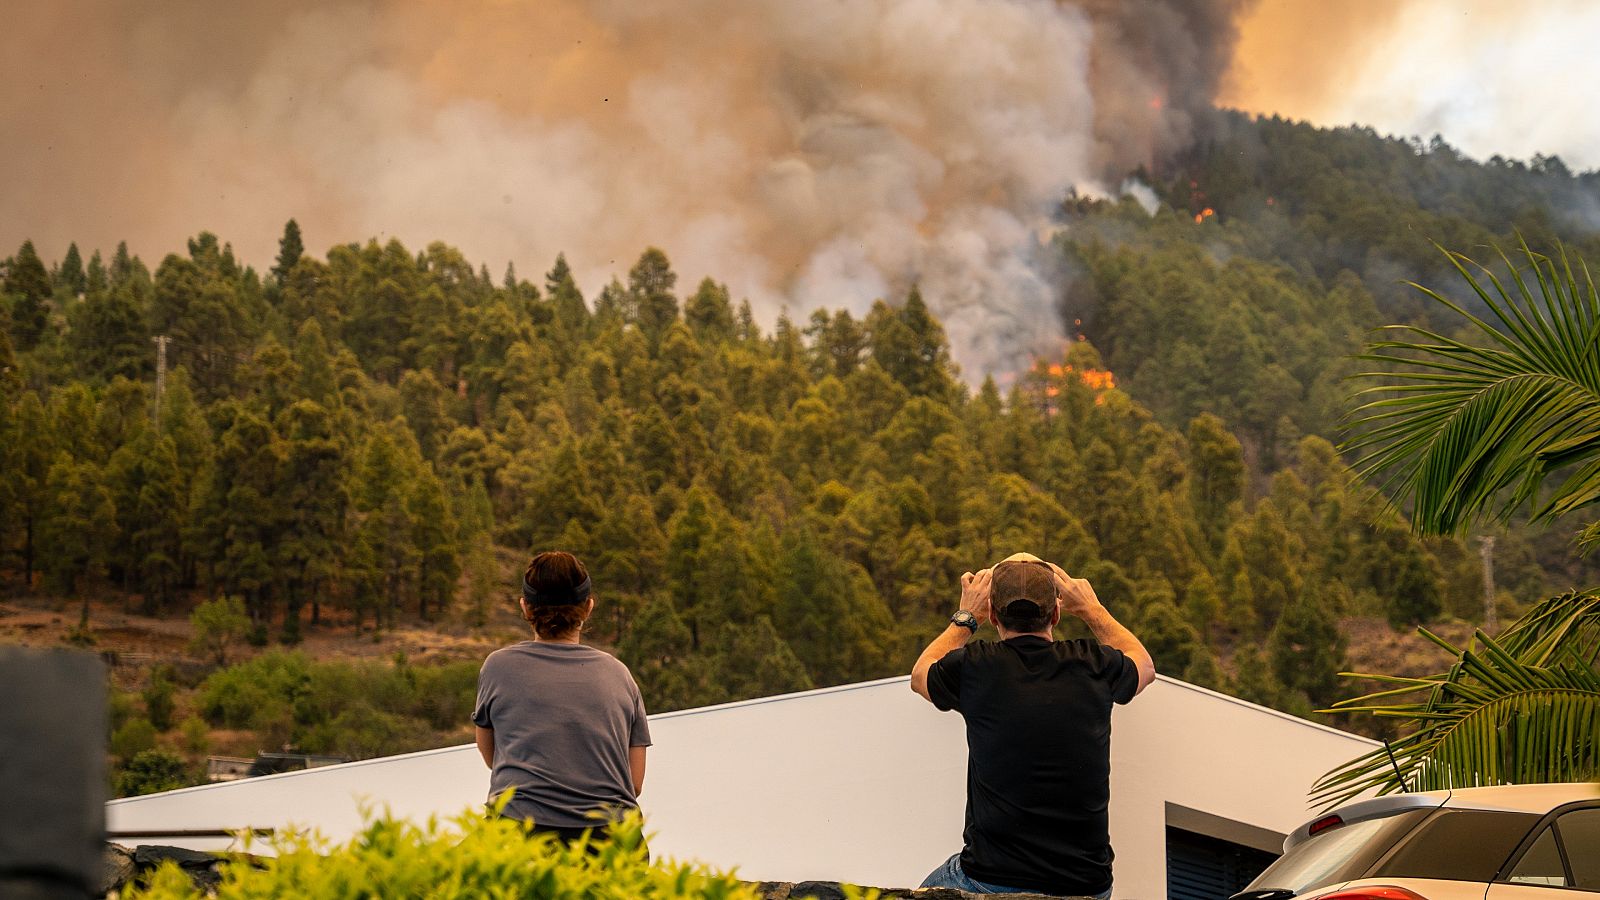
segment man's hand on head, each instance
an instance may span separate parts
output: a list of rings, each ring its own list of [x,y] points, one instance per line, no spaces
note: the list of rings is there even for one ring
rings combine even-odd
[[[1087,579],[1073,578],[1057,565],[1053,563],[1047,563],[1054,577],[1058,606],[1064,615],[1068,614],[1080,618],[1103,608],[1091,584]]]
[[[960,609],[970,612],[981,622],[987,622],[991,619],[990,602],[993,568],[985,568],[976,573],[968,572],[961,576],[962,593],[960,603]]]

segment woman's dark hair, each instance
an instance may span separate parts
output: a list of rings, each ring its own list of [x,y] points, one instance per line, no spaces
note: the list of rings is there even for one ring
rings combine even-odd
[[[545,551],[534,556],[524,573],[524,581],[535,591],[541,593],[556,593],[569,591],[584,583],[589,577],[586,568],[573,554],[563,551]],[[561,637],[580,629],[586,620],[588,612],[585,602],[568,605],[528,605],[524,616],[539,637],[547,639]]]

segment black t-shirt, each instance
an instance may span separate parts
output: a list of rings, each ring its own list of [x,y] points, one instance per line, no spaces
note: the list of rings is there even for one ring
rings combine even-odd
[[[999,642],[980,641],[949,653],[929,669],[928,694],[939,710],[958,710],[965,719],[969,751],[966,817],[961,867],[969,877],[994,884],[1055,894],[1094,895],[1112,886],[1112,854],[1107,828],[1111,703],[1128,703],[1138,687],[1137,667],[1121,651],[1090,640],[1052,642],[1042,637],[1022,636]]]

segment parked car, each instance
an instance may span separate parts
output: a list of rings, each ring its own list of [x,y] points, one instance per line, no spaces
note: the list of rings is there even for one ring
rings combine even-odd
[[[1350,804],[1303,824],[1285,840],[1285,854],[1231,900],[1467,900],[1576,900],[1585,891],[1600,891],[1600,783],[1519,785],[1391,795]]]

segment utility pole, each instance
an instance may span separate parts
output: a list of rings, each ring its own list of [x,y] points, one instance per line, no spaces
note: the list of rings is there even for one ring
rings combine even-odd
[[[1493,550],[1496,538],[1490,534],[1478,537],[1484,587],[1484,599],[1485,631],[1492,635],[1497,631],[1497,620],[1495,598]]]
[[[159,335],[152,338],[157,347],[157,362],[155,392],[155,423],[159,432],[161,409],[163,399],[167,364],[167,349],[170,338],[165,335]]]

